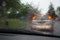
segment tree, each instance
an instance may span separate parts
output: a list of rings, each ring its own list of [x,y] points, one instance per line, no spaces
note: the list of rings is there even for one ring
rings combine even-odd
[[[26,16],[27,12],[28,9],[29,11],[28,5],[25,5],[20,2],[20,0],[0,0],[0,5],[1,3],[0,7],[0,11],[1,13],[0,14],[5,18],[6,18],[8,14],[8,17],[14,17],[12,18],[19,16],[17,17],[22,16]],[[6,13],[9,11],[10,11],[10,14]],[[18,15],[17,12],[17,11],[19,11]],[[4,7],[4,5],[5,5],[5,6]],[[31,6],[31,5],[30,4],[30,6]]]
[[[57,16],[55,13],[55,12],[52,2],[49,7],[48,14],[49,15],[51,15],[54,20]]]
[[[20,1],[21,0],[0,0],[0,15],[6,19],[8,15],[7,11],[8,12],[9,10],[11,15],[10,16],[12,15],[13,17],[16,13],[16,11],[20,11],[20,6],[22,9],[22,5]]]
[[[59,18],[60,16],[60,6],[58,7],[57,8],[56,13]]]
[[[23,15],[22,10],[25,10],[24,6],[25,7],[25,5],[24,5],[19,1],[21,0],[0,0],[0,14],[3,18],[3,22],[5,23],[7,19],[7,16],[14,17],[15,18],[17,14],[17,12],[18,10],[20,14],[21,12]],[[7,11],[10,11],[10,14],[7,13]],[[1,19],[1,18],[0,17],[0,19]],[[0,22],[1,22],[1,21],[0,20]]]

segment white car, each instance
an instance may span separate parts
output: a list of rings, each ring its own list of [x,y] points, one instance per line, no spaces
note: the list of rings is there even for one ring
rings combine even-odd
[[[53,33],[53,24],[52,20],[34,20],[32,21],[31,30],[41,31],[39,32],[44,32]]]

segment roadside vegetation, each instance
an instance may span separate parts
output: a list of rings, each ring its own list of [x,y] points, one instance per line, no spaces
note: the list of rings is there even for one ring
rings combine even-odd
[[[0,28],[14,28],[25,27],[23,26],[27,27],[28,23],[28,21],[31,21],[31,16],[34,12],[38,11],[32,7],[31,4],[26,4],[26,5],[22,3],[21,4],[21,0],[0,0]],[[22,19],[22,17],[23,17],[23,18]]]

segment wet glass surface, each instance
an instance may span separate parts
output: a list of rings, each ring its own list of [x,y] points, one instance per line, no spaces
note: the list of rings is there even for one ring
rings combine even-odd
[[[0,1],[0,29],[13,29],[13,30],[18,30],[19,31],[20,30],[21,31],[29,30],[29,31],[36,32],[37,33],[38,32],[38,33],[43,33],[44,34],[45,33],[45,34],[53,34],[53,35],[57,35],[60,36],[60,0],[2,0]],[[42,32],[40,30],[44,30]],[[49,20],[51,20],[49,21]],[[39,31],[38,31],[39,30]],[[48,31],[48,32],[47,32]]]

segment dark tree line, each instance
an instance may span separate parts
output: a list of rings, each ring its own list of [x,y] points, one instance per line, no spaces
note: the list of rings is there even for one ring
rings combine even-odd
[[[49,7],[48,14],[49,15],[51,15],[54,20],[57,16],[55,13],[55,12],[52,2]]]
[[[28,4],[26,5],[22,4],[20,0],[0,0],[0,17],[3,17],[8,18],[6,17],[11,18],[18,18],[22,16],[27,16],[28,12],[29,11],[33,12],[31,10],[34,8],[32,6]],[[17,12],[18,10],[18,14]]]

